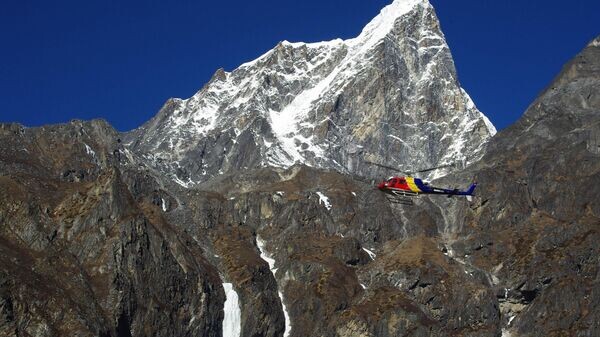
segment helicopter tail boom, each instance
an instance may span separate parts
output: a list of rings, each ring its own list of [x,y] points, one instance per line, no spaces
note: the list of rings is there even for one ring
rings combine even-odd
[[[475,188],[477,187],[477,183],[474,183],[470,185],[470,187],[465,191],[466,190],[452,189],[454,190],[446,189],[433,189],[433,193],[440,194],[444,194],[448,196],[450,198],[454,196],[473,196],[474,194]]]

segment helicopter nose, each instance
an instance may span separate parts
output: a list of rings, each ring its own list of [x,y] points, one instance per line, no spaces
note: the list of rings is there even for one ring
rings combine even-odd
[[[377,189],[381,189],[380,190],[385,188],[385,182],[381,182],[377,187],[379,188]]]

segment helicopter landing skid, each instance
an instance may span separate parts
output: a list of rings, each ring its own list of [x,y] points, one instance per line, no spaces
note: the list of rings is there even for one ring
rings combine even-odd
[[[418,197],[418,193],[411,192],[405,191],[400,191],[394,190],[388,194],[387,198],[389,202],[394,204],[409,205],[413,205],[415,201],[413,201],[415,197]]]

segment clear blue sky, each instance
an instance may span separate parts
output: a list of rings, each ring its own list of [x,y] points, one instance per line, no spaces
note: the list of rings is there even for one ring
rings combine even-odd
[[[308,42],[353,37],[391,0],[213,1],[162,1],[146,0],[124,1],[80,1],[3,0],[0,16],[0,122],[19,122],[29,126],[79,119],[105,118],[121,131],[135,128],[152,117],[169,97],[189,97],[202,87],[216,69],[222,67],[229,70],[264,53],[281,40]],[[536,1],[431,0],[436,9],[456,63],[460,81],[483,112],[501,129],[515,121],[538,94],[560,70],[563,64],[583,48],[587,42],[600,33],[600,0],[558,1]]]

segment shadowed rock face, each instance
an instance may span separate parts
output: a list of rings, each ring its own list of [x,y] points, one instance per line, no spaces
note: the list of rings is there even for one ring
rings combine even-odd
[[[28,129],[12,124],[0,126],[0,277],[0,336],[63,336],[70,335],[91,336],[194,335],[219,336],[224,297],[217,270],[204,259],[202,249],[188,236],[166,220],[151,199],[158,195],[169,196],[148,173],[129,165],[115,131],[101,120],[87,123],[75,122],[71,124]]]
[[[600,37],[576,57],[528,110],[521,120],[492,139],[483,158],[464,170],[435,181],[436,185],[466,184],[474,178],[480,183],[474,203],[458,198],[422,197],[411,207],[392,205],[373,186],[341,172],[298,165],[284,168],[260,167],[215,175],[192,188],[183,188],[172,173],[150,159],[135,145],[124,145],[119,134],[103,121],[82,122],[28,129],[15,124],[0,124],[0,336],[222,336],[224,295],[222,282],[232,283],[239,297],[242,336],[565,336],[594,336],[599,329],[599,282],[600,178]]]
[[[516,336],[559,336],[566,335],[591,336],[597,334],[599,318],[597,313],[599,302],[597,293],[599,278],[600,205],[597,201],[600,190],[600,51],[598,37],[569,63],[516,124],[499,133],[489,144],[484,158],[461,175],[445,178],[446,181],[475,178],[481,185],[476,203],[465,209],[446,202],[436,204],[446,215],[448,226],[452,228],[453,254],[464,258],[466,262],[483,270],[493,279],[504,320],[510,319],[511,323],[507,329]]]

